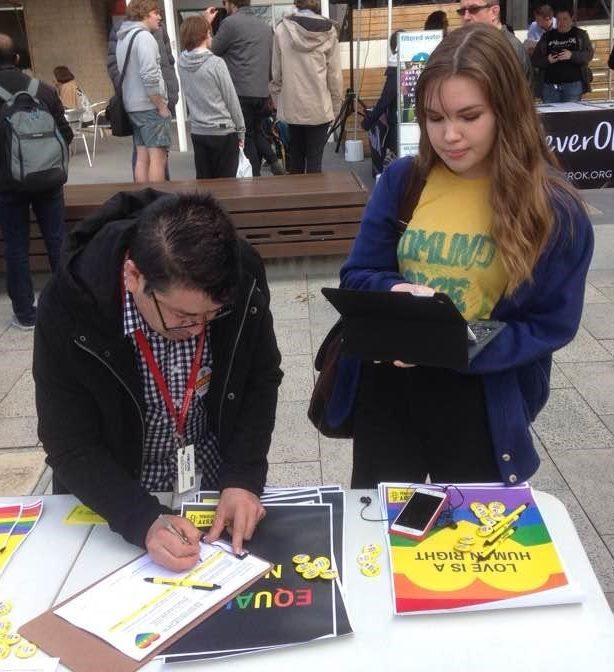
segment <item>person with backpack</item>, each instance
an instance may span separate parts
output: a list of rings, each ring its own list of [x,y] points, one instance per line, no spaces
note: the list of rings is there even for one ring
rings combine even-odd
[[[7,34],[0,34],[0,224],[4,245],[7,291],[11,301],[14,314],[12,324],[21,329],[30,330],[34,328],[36,313],[33,288],[29,265],[29,207],[33,209],[45,243],[51,269],[55,269],[58,263],[64,232],[64,214],[63,185],[66,181],[68,168],[68,147],[74,135],[64,115],[64,108],[55,89],[47,84],[31,78],[18,68],[19,57],[12,39]]]

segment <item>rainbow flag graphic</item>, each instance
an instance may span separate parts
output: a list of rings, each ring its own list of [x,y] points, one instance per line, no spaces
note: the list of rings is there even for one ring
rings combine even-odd
[[[135,640],[135,644],[138,648],[143,649],[147,648],[160,638],[160,635],[157,633],[150,632],[148,633],[140,633],[136,635]]]
[[[39,519],[43,508],[43,503],[41,499],[31,504],[23,505],[19,504],[0,507],[0,574],[2,573],[15,552],[23,542],[34,527]]]

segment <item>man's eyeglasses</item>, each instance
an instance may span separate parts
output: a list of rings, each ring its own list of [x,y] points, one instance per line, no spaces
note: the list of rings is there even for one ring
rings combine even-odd
[[[487,9],[491,7],[490,3],[482,5],[473,5],[466,7],[462,8],[462,7],[455,10],[457,14],[461,17],[463,17],[467,11],[472,16],[477,14],[484,9]]]
[[[180,332],[192,328],[201,327],[207,323],[219,319],[228,315],[232,312],[233,308],[229,305],[223,306],[216,310],[211,312],[211,316],[206,315],[197,321],[185,322],[178,326],[169,327],[166,323],[162,314],[158,300],[154,292],[152,290],[151,295],[164,331],[173,333],[174,332]]]

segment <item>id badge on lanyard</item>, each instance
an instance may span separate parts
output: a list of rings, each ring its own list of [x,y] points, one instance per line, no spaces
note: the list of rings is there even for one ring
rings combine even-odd
[[[186,385],[183,402],[179,411],[175,407],[170,392],[145,336],[141,330],[137,329],[134,333],[139,349],[143,355],[160,393],[163,398],[170,416],[174,420],[175,428],[175,444],[177,464],[177,477],[176,488],[178,495],[193,489],[196,485],[195,449],[193,444],[185,444],[185,427],[190,404],[196,388],[197,378],[204,348],[205,329],[200,334],[188,379]]]

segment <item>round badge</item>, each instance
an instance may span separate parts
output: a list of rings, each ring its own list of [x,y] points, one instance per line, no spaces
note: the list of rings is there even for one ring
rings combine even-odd
[[[313,563],[309,562],[305,562],[300,564],[295,567],[296,572],[300,573],[301,574],[305,572],[307,570],[314,567]]]
[[[297,565],[309,562],[310,560],[310,556],[306,554],[302,553],[301,553],[294,555],[292,558],[292,562]]]
[[[309,580],[310,580],[314,579],[318,577],[320,573],[320,570],[314,566],[311,567],[306,569],[302,574],[303,578]]]
[[[332,580],[338,577],[338,572],[332,569],[325,569],[327,570],[322,570],[320,573],[320,578],[327,580]]]
[[[496,519],[491,516],[487,516],[482,519],[482,521],[483,525],[488,526],[492,526],[496,525],[497,521]]]
[[[471,547],[469,545],[458,542],[453,548],[457,551],[462,552],[464,553],[469,551]]]
[[[4,641],[0,641],[0,659],[4,659],[8,657],[10,653],[10,649],[8,643],[7,645]]]
[[[360,565],[371,563],[375,560],[375,558],[371,553],[367,552],[361,552],[357,557],[357,563]]]
[[[369,563],[361,566],[361,573],[366,576],[371,577],[378,576],[381,572],[381,566],[376,563]]]
[[[11,612],[12,607],[12,604],[10,600],[0,600],[0,616],[3,616]]]
[[[10,621],[8,620],[0,620],[0,633],[6,633],[10,632],[12,625]]]
[[[5,633],[2,639],[3,643],[7,644],[8,646],[12,646],[20,642],[22,638],[18,633]]]
[[[500,515],[504,514],[506,508],[504,504],[499,501],[493,501],[488,504],[488,508],[490,512],[493,516],[496,515]]]
[[[382,553],[382,548],[380,544],[371,543],[363,546],[361,553],[367,553],[371,555],[375,559]]]
[[[475,543],[475,539],[474,537],[470,535],[466,535],[459,538],[458,543],[464,544],[469,546],[474,544]]]
[[[488,525],[483,525],[477,529],[477,535],[481,537],[485,537],[490,535],[493,531],[493,530],[492,526]]]
[[[14,651],[16,657],[21,658],[29,658],[33,656],[38,651],[37,646],[25,640],[17,645]]]
[[[331,565],[330,561],[327,557],[321,556],[313,559],[313,565],[321,571],[329,569]]]

